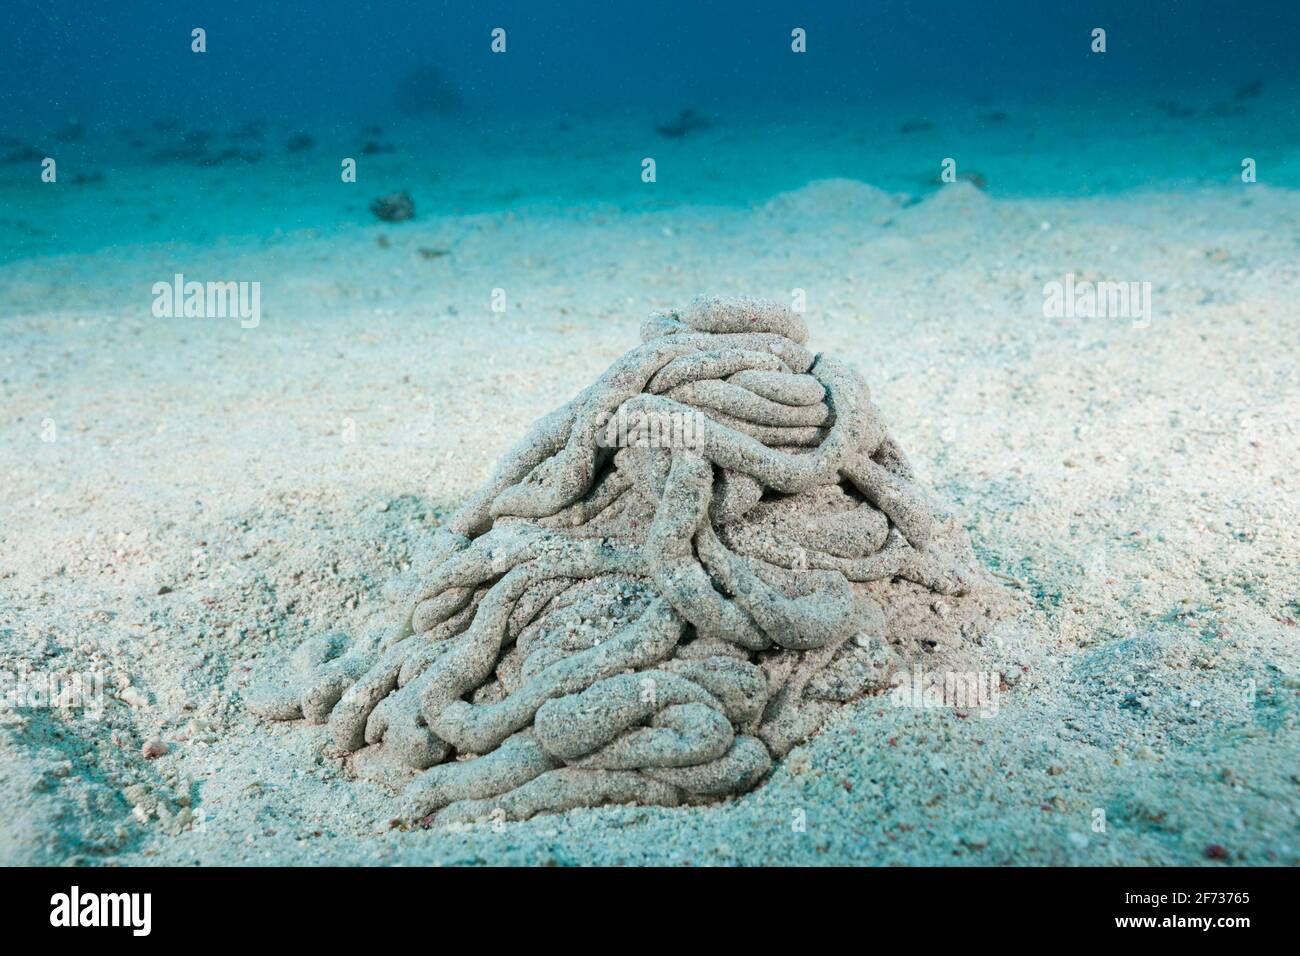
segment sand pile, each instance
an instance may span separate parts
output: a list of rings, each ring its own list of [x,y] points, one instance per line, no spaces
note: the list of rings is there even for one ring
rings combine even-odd
[[[905,197],[892,194],[863,182],[851,179],[833,178],[813,181],[795,190],[781,193],[768,200],[762,208],[763,216],[793,231],[807,224],[816,223],[823,225],[828,221],[851,221],[860,228],[865,224],[879,226],[889,221],[898,214]]]
[[[808,352],[805,322],[779,305],[744,299],[705,299],[642,326],[643,341],[570,402],[540,421],[500,464],[493,476],[441,529],[420,584],[391,618],[351,641],[333,634],[310,640],[295,652],[287,669],[249,691],[249,707],[266,718],[324,721],[356,771],[402,789],[402,815],[453,823],[626,802],[664,805],[715,800],[753,788],[789,749],[815,731],[844,701],[888,687],[902,670],[975,669],[980,641],[1003,602],[976,563],[965,532],[928,499],[856,373],[831,357]]]

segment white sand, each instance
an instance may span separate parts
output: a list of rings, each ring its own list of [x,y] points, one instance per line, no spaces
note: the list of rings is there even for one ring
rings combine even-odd
[[[1215,843],[1236,863],[1297,863],[1300,540],[1297,299],[1300,293],[1300,194],[1253,184],[1075,200],[991,200],[964,184],[907,208],[858,183],[819,183],[751,210],[693,205],[664,211],[544,207],[277,236],[259,243],[140,245],[0,265],[0,671],[106,671],[113,692],[102,721],[45,709],[0,716],[0,863],[166,863],[1199,863]],[[921,474],[961,508],[985,563],[1019,582],[1026,608],[1000,631],[1001,654],[1023,674],[989,719],[864,700],[784,762],[758,792],[713,809],[612,808],[464,832],[390,830],[391,794],[344,776],[319,727],[265,724],[245,712],[239,693],[255,671],[320,630],[349,630],[376,608],[435,522],[486,476],[495,459],[538,416],[569,397],[633,343],[642,318],[700,292],[753,294],[788,301],[794,287],[806,289],[813,344],[857,366]],[[262,324],[246,331],[233,319],[153,319],[149,286],[179,270],[191,278],[261,281]],[[1042,286],[1070,272],[1084,278],[1152,282],[1154,320],[1044,318]],[[170,752],[147,762],[140,746],[157,734]],[[488,311],[491,289],[506,290],[507,313]],[[427,261],[418,247],[452,250]]]

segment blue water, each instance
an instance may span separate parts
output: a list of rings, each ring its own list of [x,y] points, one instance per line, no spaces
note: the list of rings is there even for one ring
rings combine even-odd
[[[464,91],[467,136],[475,118],[490,111],[566,116],[582,110],[632,106],[655,110],[764,104],[771,110],[851,108],[883,98],[940,99],[1033,93],[1112,98],[1143,90],[1153,98],[1209,89],[1224,95],[1256,78],[1293,88],[1300,77],[1300,8],[1290,0],[1078,3],[1013,0],[993,3],[835,0],[806,4],[745,0],[721,3],[578,0],[562,3],[315,0],[277,3],[254,0],[111,3],[76,0],[54,4],[9,4],[0,38],[0,102],[6,122],[39,128],[70,116],[107,124],[140,122],[171,114],[213,124],[244,114],[306,121],[363,120],[392,113],[393,90],[407,69],[435,63]],[[808,30],[808,54],[791,55],[789,32],[795,26]],[[1091,28],[1107,28],[1108,52],[1098,57],[1089,51]],[[497,26],[507,29],[507,54],[493,56],[488,31]],[[208,53],[190,53],[191,27],[208,30]]]
[[[1232,181],[1243,156],[1259,161],[1262,181],[1291,187],[1300,173],[1300,6],[1294,0],[1058,3],[1029,0],[982,3],[829,0],[813,4],[778,3],[450,2],[145,2],[113,5],[77,0],[47,5],[10,5],[0,37],[0,254],[8,256],[103,247],[108,242],[185,239],[177,222],[219,204],[232,212],[216,233],[236,235],[366,220],[365,205],[334,190],[340,157],[362,155],[365,194],[407,187],[425,210],[455,212],[534,202],[615,202],[624,207],[681,202],[749,203],[816,178],[844,175],[903,193],[935,188],[939,160],[953,155],[995,195],[1072,194]],[[652,194],[641,187],[638,163],[650,155],[665,167]],[[187,185],[148,211],[148,188],[177,179]],[[61,192],[40,182],[40,160],[58,158]],[[206,52],[191,51],[192,29],[206,30]],[[806,53],[790,49],[795,27],[806,31]],[[505,29],[505,53],[493,53],[491,30]],[[1106,52],[1091,50],[1096,27],[1106,30]],[[142,210],[133,220],[114,205]]]

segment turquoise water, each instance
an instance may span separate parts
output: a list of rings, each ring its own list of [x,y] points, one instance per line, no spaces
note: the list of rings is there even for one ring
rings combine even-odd
[[[1256,160],[1258,181],[1288,187],[1300,179],[1300,8],[1293,3],[1232,4],[1223,2],[1047,4],[822,3],[805,12],[780,3],[657,4],[647,8],[588,2],[560,4],[316,3],[266,5],[238,0],[215,10],[193,3],[142,3],[120,12],[85,2],[9,11],[13,29],[0,36],[0,257],[7,259],[155,242],[207,242],[374,224],[367,205],[375,195],[407,189],[422,216],[551,205],[611,204],[630,211],[679,203],[748,204],[819,178],[848,177],[912,196],[938,187],[943,160],[994,196],[1075,195],[1238,182],[1244,158]],[[341,182],[341,163],[356,159],[357,182]],[[56,182],[41,180],[46,158],[56,160]],[[655,182],[642,180],[646,158],[655,160]],[[1105,30],[1105,52],[1095,51],[1097,28]]]

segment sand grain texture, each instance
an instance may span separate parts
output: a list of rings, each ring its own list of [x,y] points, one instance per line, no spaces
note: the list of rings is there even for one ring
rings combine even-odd
[[[136,247],[5,263],[0,434],[0,666],[11,673],[99,670],[109,686],[103,718],[46,710],[5,713],[0,731],[0,793],[16,811],[0,832],[4,862],[409,863],[1207,863],[1206,846],[1223,845],[1231,863],[1297,862],[1297,663],[1297,341],[1294,332],[1300,199],[1262,185],[1084,199],[962,199],[960,216],[920,201],[862,221],[813,194],[801,219],[799,192],[782,197],[782,211],[693,207],[619,215],[569,209],[422,218],[382,249],[366,233],[289,234],[253,244]],[[397,826],[391,789],[355,775],[326,727],[268,724],[245,709],[244,692],[312,634],[368,634],[374,609],[396,606],[425,569],[430,543],[540,410],[558,407],[626,350],[642,314],[671,309],[701,288],[787,301],[793,287],[808,291],[810,343],[860,371],[922,483],[953,505],[979,560],[1020,596],[1017,612],[991,632],[985,665],[1009,678],[996,716],[894,706],[887,693],[839,706],[820,732],[787,753],[761,787],[715,807],[599,807],[512,823]],[[192,276],[261,279],[263,323],[151,319],[147,290],[179,264]],[[1152,281],[1156,315],[1145,329],[1124,320],[1043,317],[1041,286],[1066,274]],[[751,374],[746,389],[769,402],[795,396]],[[812,531],[835,558],[849,561],[833,526]],[[452,245],[455,253],[431,265],[414,250]],[[510,291],[505,315],[487,308],[493,287]],[[169,750],[151,761],[140,750],[154,736]],[[936,620],[953,611],[940,595],[925,608]]]

